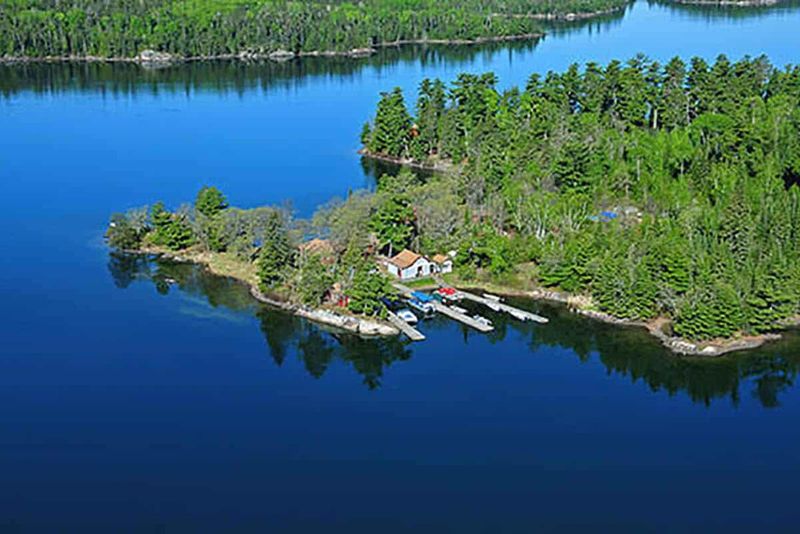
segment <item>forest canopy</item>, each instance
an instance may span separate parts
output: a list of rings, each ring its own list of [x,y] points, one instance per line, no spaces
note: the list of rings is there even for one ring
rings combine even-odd
[[[185,57],[207,57],[245,53],[266,54],[281,50],[295,53],[319,51],[343,51],[411,40],[468,40],[536,34],[541,32],[541,17],[590,13],[623,7],[629,0],[367,0],[355,3],[335,1],[248,0],[5,0],[0,5],[0,57],[65,57],[132,58],[146,48]]]
[[[457,221],[447,232],[426,232],[421,215],[429,212],[424,195],[415,192],[415,236],[422,248],[458,247],[458,270],[465,276],[487,276],[500,280],[513,278],[588,296],[597,309],[621,318],[647,320],[660,316],[671,318],[675,333],[688,339],[708,339],[760,333],[778,328],[800,310],[800,67],[774,68],[764,56],[732,62],[723,55],[710,64],[698,57],[687,63],[676,57],[663,65],[639,56],[628,61],[570,66],[566,71],[532,75],[524,88],[498,89],[494,74],[462,74],[449,85],[439,80],[423,80],[411,110],[399,88],[382,95],[373,121],[365,125],[361,136],[368,154],[407,163],[420,163],[452,169],[431,181]]]

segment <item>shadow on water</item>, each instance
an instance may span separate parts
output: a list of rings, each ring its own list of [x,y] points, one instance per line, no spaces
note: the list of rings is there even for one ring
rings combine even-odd
[[[680,357],[668,351],[654,338],[642,328],[613,325],[580,316],[559,305],[517,298],[508,300],[512,305],[539,313],[549,318],[550,322],[544,327],[518,322],[506,315],[480,310],[483,315],[489,316],[495,327],[489,338],[494,342],[502,342],[511,331],[525,337],[532,351],[553,348],[567,349],[584,363],[596,356],[608,373],[630,378],[633,383],[643,381],[652,392],[665,392],[671,396],[684,392],[693,402],[710,406],[714,400],[730,399],[732,405],[739,406],[741,389],[750,388],[752,396],[764,407],[769,408],[780,406],[779,398],[782,393],[793,387],[800,363],[799,337],[797,331],[786,332],[783,339],[752,351],[735,353],[715,359]]]
[[[362,378],[365,385],[370,389],[379,388],[385,369],[395,362],[409,359],[412,355],[405,342],[399,338],[364,339],[342,332],[325,329],[293,315],[263,305],[253,299],[244,285],[233,279],[217,276],[196,265],[165,260],[150,256],[110,252],[108,267],[116,286],[123,290],[135,282],[151,282],[159,294],[166,295],[174,289],[195,297],[204,297],[212,308],[220,308],[239,313],[247,313],[257,317],[271,357],[277,366],[282,366],[288,355],[295,353],[299,355],[308,374],[316,378],[322,377],[332,363],[337,360],[350,365]]]
[[[492,345],[520,338],[533,356],[549,349],[562,349],[573,354],[583,363],[598,359],[608,373],[629,378],[633,383],[644,382],[653,393],[664,392],[671,396],[684,393],[695,403],[711,406],[712,402],[727,399],[736,406],[740,403],[742,391],[747,390],[765,408],[779,407],[781,395],[794,386],[800,362],[799,337],[796,331],[787,332],[783,339],[756,350],[714,359],[684,358],[671,354],[643,329],[608,324],[578,316],[562,306],[516,298],[508,301],[515,306],[543,314],[551,320],[546,326],[518,322],[503,314],[494,313],[467,302],[462,305],[490,318],[496,329],[485,336]],[[270,355],[277,366],[281,366],[289,355],[297,353],[309,375],[321,378],[334,361],[344,362],[359,374],[369,389],[379,388],[385,371],[394,363],[410,359],[412,352],[408,343],[398,338],[367,339],[328,330],[289,314],[259,305],[240,282],[213,275],[195,265],[162,260],[152,257],[111,252],[108,267],[116,286],[123,289],[138,281],[151,282],[160,294],[167,294],[174,288],[191,295],[204,297],[213,308],[221,307],[234,312],[253,314],[258,318]],[[443,317],[437,317],[425,323],[425,330],[431,335],[458,335],[466,345],[474,332]]]
[[[0,64],[0,94],[8,98],[21,91],[29,91],[39,94],[57,94],[71,92],[94,92],[115,96],[145,94],[189,94],[199,91],[244,94],[255,89],[268,90],[302,87],[313,80],[321,78],[334,78],[345,81],[355,79],[363,69],[369,68],[378,71],[399,64],[412,64],[424,67],[440,67],[466,65],[482,56],[530,51],[537,46],[539,39],[469,45],[408,45],[382,48],[375,54],[367,58],[303,58],[282,62],[266,60],[256,61],[220,60],[191,62],[152,67],[129,63],[76,62],[68,63],[30,63]]]

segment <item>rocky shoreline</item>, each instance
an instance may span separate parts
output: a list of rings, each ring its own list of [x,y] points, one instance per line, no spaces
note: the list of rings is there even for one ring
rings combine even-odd
[[[252,280],[214,267],[208,254],[187,252],[183,254],[179,254],[155,248],[146,248],[139,250],[130,250],[126,253],[152,255],[178,262],[195,264],[200,265],[215,275],[232,278],[246,285],[252,297],[262,303],[317,323],[332,327],[354,334],[365,337],[388,337],[400,335],[400,331],[391,324],[375,319],[344,314],[331,310],[298,305],[271,297],[262,292]]]
[[[590,12],[564,13],[515,14],[510,16],[517,18],[526,18],[544,21],[562,21],[569,22],[586,20],[614,14],[626,9],[632,1],[622,6]],[[494,14],[494,16],[506,16],[501,14]]]
[[[365,148],[358,150],[358,154],[370,159],[394,164],[406,167],[435,172],[445,172],[454,170],[454,165],[449,161],[443,160],[432,163],[426,162],[424,163],[408,158],[395,157],[382,154],[378,154],[371,152]]]
[[[663,328],[669,324],[669,319],[660,317],[650,321],[640,321],[621,318],[593,309],[590,297],[540,288],[524,290],[482,282],[471,283],[457,280],[451,284],[458,289],[487,291],[505,296],[514,296],[559,303],[567,306],[570,311],[591,319],[615,325],[642,327],[655,337],[671,352],[685,356],[700,357],[716,357],[733,352],[757,348],[769,341],[780,339],[782,335],[775,333],[699,342],[694,342],[666,333]],[[263,293],[254,281],[247,276],[216,267],[211,254],[191,251],[180,254],[153,247],[126,251],[133,254],[146,254],[168,259],[172,261],[193,263],[202,266],[213,274],[232,278],[246,285],[252,297],[260,302],[311,321],[364,337],[387,337],[400,335],[400,331],[389,323],[377,319],[355,316],[324,308],[312,308],[287,302]],[[800,323],[799,319],[784,325],[789,326]]]
[[[567,294],[559,291],[542,289],[522,290],[488,284],[455,282],[454,286],[460,289],[472,289],[483,290],[506,296],[515,296],[565,304],[570,311],[588,318],[615,325],[643,327],[673,353],[695,357],[716,357],[733,352],[758,348],[769,341],[777,340],[783,337],[777,333],[762,334],[755,336],[745,336],[738,338],[713,340],[702,342],[693,342],[677,336],[672,336],[665,332],[664,327],[669,323],[668,319],[662,317],[646,322],[619,318],[603,312],[591,309],[591,299],[584,296]]]
[[[505,42],[536,39],[543,37],[545,33],[531,33],[505,36],[482,37],[471,39],[421,39],[401,40],[378,43],[371,47],[364,47],[341,51],[330,50],[326,51],[303,51],[297,52],[279,49],[268,53],[263,52],[243,51],[237,53],[196,56],[185,56],[152,50],[145,50],[133,57],[71,56],[50,56],[38,57],[5,55],[0,57],[0,64],[77,62],[94,63],[102,62],[111,63],[131,63],[143,65],[165,65],[189,62],[228,60],[257,61],[267,60],[281,62],[304,58],[364,58],[376,54],[379,48],[387,48],[408,45],[473,45],[497,42]]]
[[[689,5],[709,6],[732,7],[764,7],[773,6],[779,4],[783,0],[671,0],[675,3]]]

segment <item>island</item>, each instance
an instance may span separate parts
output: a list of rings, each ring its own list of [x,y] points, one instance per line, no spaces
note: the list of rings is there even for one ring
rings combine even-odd
[[[363,56],[373,54],[376,48],[410,43],[461,44],[536,38],[543,36],[542,21],[584,19],[624,9],[632,0],[504,0],[369,0],[357,3],[339,2],[259,0],[139,0],[135,2],[109,2],[102,0],[64,0],[57,2],[43,2],[36,0],[17,0],[0,3],[0,61],[132,61],[145,63],[213,59],[269,59],[281,61],[303,56]]]

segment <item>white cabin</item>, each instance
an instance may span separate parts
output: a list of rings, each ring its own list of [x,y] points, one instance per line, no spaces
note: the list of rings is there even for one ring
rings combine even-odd
[[[415,253],[406,249],[388,260],[386,264],[388,272],[401,280],[407,280],[429,276],[437,272],[435,264],[423,256]]]

